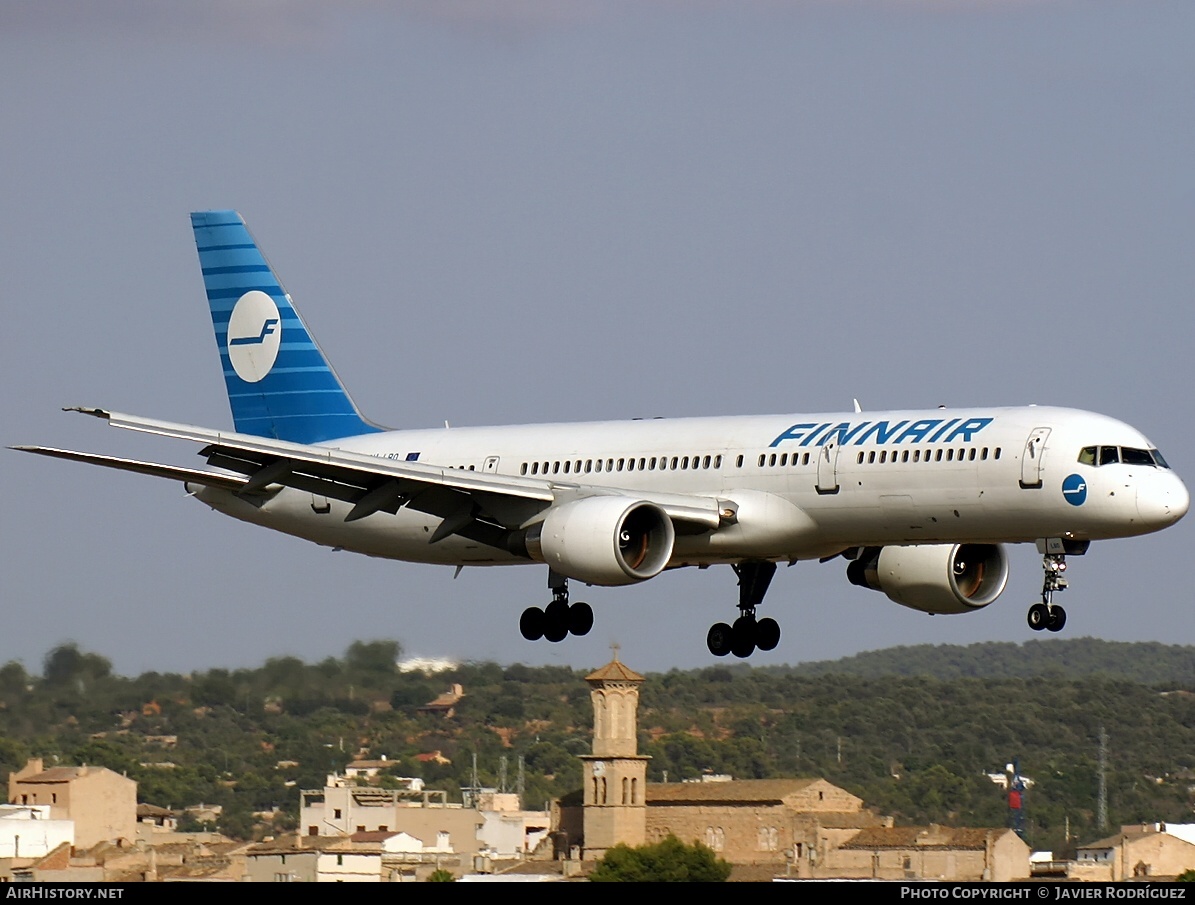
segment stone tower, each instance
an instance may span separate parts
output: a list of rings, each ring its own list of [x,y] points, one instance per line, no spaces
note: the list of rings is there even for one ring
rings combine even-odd
[[[584,856],[586,860],[601,858],[607,849],[619,843],[635,846],[644,844],[646,836],[646,812],[645,795],[647,756],[637,755],[637,714],[639,687],[645,679],[619,662],[616,651],[613,661],[588,676],[594,713],[593,755],[583,756]]]

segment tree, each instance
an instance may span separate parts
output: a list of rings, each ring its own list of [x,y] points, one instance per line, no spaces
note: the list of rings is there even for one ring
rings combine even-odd
[[[111,672],[111,662],[100,655],[80,652],[76,643],[68,642],[53,649],[45,656],[43,664],[43,674],[47,683],[55,686],[78,685],[79,690],[95,681],[109,676]]]
[[[369,642],[355,641],[348,647],[345,657],[346,664],[350,670],[361,673],[393,674],[396,670],[396,664],[402,653],[401,645],[395,640],[375,640]]]
[[[21,663],[14,661],[10,661],[0,668],[0,701],[14,700],[25,694],[30,684],[30,679]]]
[[[726,882],[731,872],[731,865],[715,855],[713,851],[700,843],[688,846],[672,834],[660,842],[632,848],[624,844],[617,845],[608,851],[589,878],[592,882]]]

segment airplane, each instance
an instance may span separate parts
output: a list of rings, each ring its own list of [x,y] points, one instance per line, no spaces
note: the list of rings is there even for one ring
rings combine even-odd
[[[1027,610],[1031,629],[1060,631],[1067,615],[1052,597],[1066,587],[1066,556],[1085,554],[1092,541],[1148,534],[1175,524],[1189,510],[1189,492],[1154,445],[1134,427],[1098,413],[1044,406],[861,412],[791,414],[408,430],[386,430],[362,417],[237,212],[219,209],[190,215],[235,428],[230,432],[89,408],[73,408],[118,428],[195,442],[210,469],[183,467],[40,446],[13,449],[180,481],[190,495],[218,512],[330,547],[391,559],[455,566],[546,564],[551,602],[524,610],[519,631],[529,641],[587,634],[594,622],[590,605],[570,601],[569,581],[612,587],[647,581],[667,569],[729,565],[738,576],[738,618],[711,626],[706,643],[711,655],[743,657],[778,646],[781,628],[773,617],[756,617],[779,563],[844,558],[849,582],[883,593],[898,604],[930,614],[967,613],[989,605],[1003,593],[1010,573],[1005,544],[1034,543],[1043,560],[1042,597]]]

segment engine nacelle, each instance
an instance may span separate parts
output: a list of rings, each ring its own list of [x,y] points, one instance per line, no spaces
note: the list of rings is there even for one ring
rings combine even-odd
[[[994,602],[1005,589],[1009,574],[1008,561],[1003,546],[996,544],[963,544],[959,545],[924,545],[869,548],[847,568],[848,579],[854,584],[882,591],[893,601],[908,607],[932,614],[952,614],[973,611]]]
[[[545,563],[559,574],[594,585],[615,586],[636,583],[653,577],[663,570],[671,558],[675,539],[675,532],[670,518],[660,507],[652,503],[620,496],[595,496],[556,506],[549,510],[543,522],[527,530],[526,551],[533,560]]]

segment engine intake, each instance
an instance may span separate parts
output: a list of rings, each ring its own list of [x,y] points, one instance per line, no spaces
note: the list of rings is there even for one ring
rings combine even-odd
[[[597,496],[568,503],[551,508],[542,522],[528,529],[525,542],[527,553],[532,559],[547,564],[559,574],[594,585],[614,586],[631,584],[652,578],[664,569],[672,555],[675,533],[671,520],[661,508],[652,503],[618,496]]]
[[[848,579],[854,584],[882,591],[894,602],[927,613],[950,614],[967,612],[982,608],[996,600],[1006,587],[1009,571],[1007,557],[1003,547],[997,544],[963,544],[959,545],[924,545],[869,548],[847,568]]]

